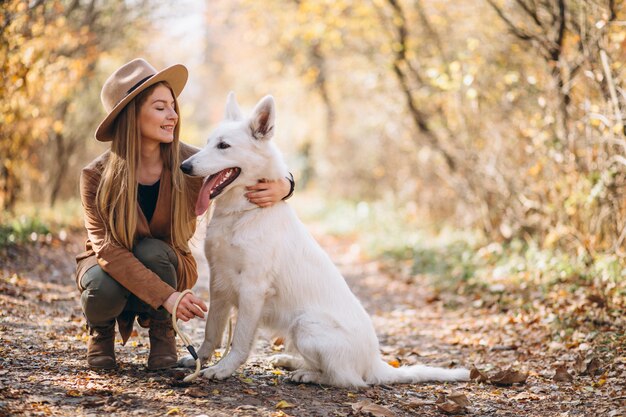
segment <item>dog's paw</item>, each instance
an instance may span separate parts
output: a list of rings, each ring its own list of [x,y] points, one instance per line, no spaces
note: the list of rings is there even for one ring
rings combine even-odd
[[[196,364],[196,360],[190,355],[186,355],[179,359],[177,363],[178,366],[189,368],[195,368]]]
[[[212,379],[223,380],[231,376],[234,371],[222,368],[218,366],[212,366],[201,371],[201,376],[206,379]]]
[[[316,371],[308,370],[304,369],[300,369],[292,373],[291,377],[291,381],[297,383],[301,383],[322,384],[322,376],[320,372]]]
[[[283,368],[291,371],[295,370],[304,366],[304,362],[300,359],[288,354],[277,354],[269,357],[269,363],[275,368]]]

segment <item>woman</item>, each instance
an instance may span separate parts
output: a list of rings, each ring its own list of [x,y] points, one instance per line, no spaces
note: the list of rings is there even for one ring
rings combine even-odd
[[[80,188],[88,237],[85,252],[77,256],[77,283],[81,293],[81,302],[90,332],[87,360],[91,368],[110,369],[116,366],[114,350],[115,326],[116,320],[124,343],[129,339],[136,316],[140,326],[149,328],[150,346],[148,369],[155,370],[174,366],[177,360],[175,336],[171,323],[171,315],[175,301],[183,290],[191,288],[197,280],[197,267],[188,245],[197,225],[193,207],[203,179],[185,176],[179,169],[180,163],[198,150],[179,141],[179,119],[177,98],[187,81],[187,69],[181,65],[174,65],[159,72],[143,59],[136,59],[121,67],[109,77],[102,88],[101,97],[107,116],[94,133],[97,140],[111,143],[111,148],[82,170]],[[259,183],[249,188],[247,196],[250,201],[262,207],[267,207],[290,195],[293,188],[292,180]],[[196,317],[202,318],[207,306],[191,293],[182,298],[177,311],[177,318],[186,321]]]

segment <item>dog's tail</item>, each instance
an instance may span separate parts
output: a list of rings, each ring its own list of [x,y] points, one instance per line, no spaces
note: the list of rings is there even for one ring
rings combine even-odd
[[[447,382],[458,381],[469,381],[470,377],[470,371],[462,368],[448,369],[420,365],[404,366],[396,368],[381,360],[374,365],[374,371],[369,377],[367,383],[372,384],[412,383],[435,381]]]

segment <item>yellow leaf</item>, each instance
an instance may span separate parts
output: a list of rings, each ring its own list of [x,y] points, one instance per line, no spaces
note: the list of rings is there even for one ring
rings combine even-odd
[[[217,389],[214,389],[212,392],[213,395],[219,395],[220,393],[221,392]]]
[[[400,367],[400,363],[397,359],[393,359],[395,360],[388,361],[388,364],[395,368],[399,368]]]
[[[597,387],[602,387],[607,381],[607,372],[604,372],[600,377],[597,382],[595,382],[594,386]]]
[[[72,397],[80,397],[82,395],[81,392],[72,389],[67,392],[66,395]]]
[[[280,409],[292,408],[296,406],[284,400],[280,400],[275,406],[275,408]]]
[[[537,162],[537,163],[528,169],[528,174],[534,177],[535,177],[540,174],[543,168],[543,166],[541,162]]]
[[[180,409],[177,407],[171,409],[165,414],[168,415],[176,415],[180,413]]]
[[[275,375],[284,375],[284,372],[278,369],[274,370],[271,372]]]

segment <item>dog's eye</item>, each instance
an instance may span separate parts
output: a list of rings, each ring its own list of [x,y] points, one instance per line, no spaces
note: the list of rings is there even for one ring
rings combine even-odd
[[[230,147],[231,146],[227,143],[222,141],[217,144],[217,148],[220,149],[226,149]]]

